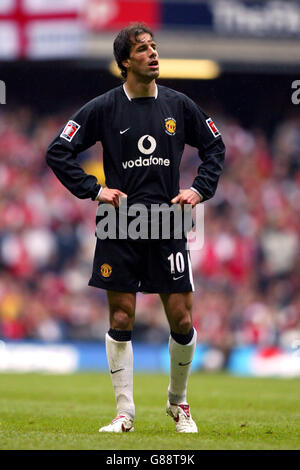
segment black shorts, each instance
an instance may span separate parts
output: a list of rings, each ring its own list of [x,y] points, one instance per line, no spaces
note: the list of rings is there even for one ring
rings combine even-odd
[[[97,239],[92,275],[88,285],[108,290],[124,292],[165,293],[177,293],[194,291],[191,263],[186,239],[153,240],[119,240],[107,239],[103,240]]]

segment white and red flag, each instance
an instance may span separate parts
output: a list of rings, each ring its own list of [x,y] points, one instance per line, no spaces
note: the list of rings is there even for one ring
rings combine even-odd
[[[81,10],[85,0],[53,0],[49,1],[45,0],[1,0],[0,5],[0,59],[11,59],[65,57],[75,56],[79,54],[81,48],[83,43],[83,38],[85,31],[81,17]]]

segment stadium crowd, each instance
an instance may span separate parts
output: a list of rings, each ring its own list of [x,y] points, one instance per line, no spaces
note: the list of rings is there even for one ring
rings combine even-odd
[[[191,252],[195,285],[193,316],[199,342],[208,343],[225,351],[235,345],[253,344],[268,346],[289,346],[292,340],[300,337],[300,278],[299,274],[300,194],[300,119],[288,118],[279,124],[268,137],[262,129],[244,129],[234,118],[221,114],[214,116],[226,143],[226,166],[214,198],[205,203],[205,241],[202,250]],[[58,181],[45,163],[45,150],[57,131],[65,122],[70,113],[36,117],[27,107],[11,111],[1,109],[0,121],[0,338],[6,340],[31,339],[46,341],[85,340],[103,340],[108,327],[108,316],[105,291],[86,286],[91,273],[94,246],[95,218],[97,203],[90,200],[80,200],[71,195]],[[158,295],[138,294],[137,315],[133,338],[137,341],[166,342],[170,334]],[[199,163],[196,149],[186,147],[181,167],[181,187],[189,187]],[[81,164],[91,172],[100,167],[101,145],[97,145],[82,154]]]

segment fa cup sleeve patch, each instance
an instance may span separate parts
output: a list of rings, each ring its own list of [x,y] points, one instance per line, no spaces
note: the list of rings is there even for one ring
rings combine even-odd
[[[69,142],[71,142],[73,138],[81,126],[77,123],[74,121],[70,120],[65,127],[63,131],[60,135],[60,136]]]
[[[210,118],[206,119],[206,121],[207,125],[214,136],[214,137],[218,137],[220,134],[219,130],[218,130],[213,121],[211,118]]]

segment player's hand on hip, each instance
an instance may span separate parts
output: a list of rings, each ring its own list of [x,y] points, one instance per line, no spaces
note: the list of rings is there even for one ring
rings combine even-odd
[[[171,203],[176,204],[180,204],[182,208],[186,205],[190,205],[194,207],[199,203],[201,202],[203,198],[197,193],[191,189],[183,189],[185,190],[180,190],[178,195],[174,197],[171,201]]]
[[[112,189],[106,187],[102,189],[100,194],[97,200],[104,203],[111,204],[115,207],[119,207],[120,202],[120,198],[125,197],[127,197],[127,195],[121,191],[117,189]]]

